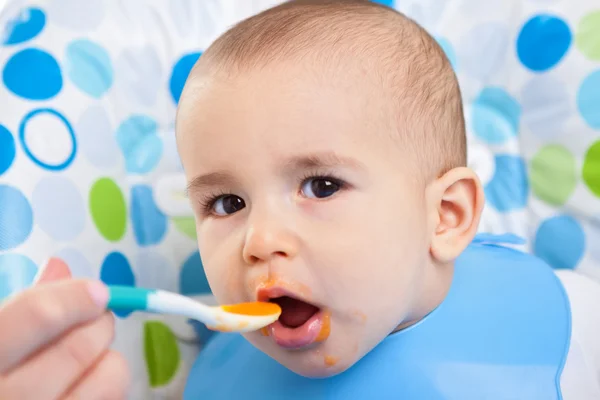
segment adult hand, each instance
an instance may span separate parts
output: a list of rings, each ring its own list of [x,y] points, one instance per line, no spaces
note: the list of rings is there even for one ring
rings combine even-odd
[[[124,399],[129,385],[129,370],[123,357],[109,349],[114,336],[114,317],[105,309],[108,299],[108,289],[99,281],[71,279],[68,267],[59,259],[52,259],[46,266],[34,285],[0,304],[0,399],[5,400],[108,399]]]

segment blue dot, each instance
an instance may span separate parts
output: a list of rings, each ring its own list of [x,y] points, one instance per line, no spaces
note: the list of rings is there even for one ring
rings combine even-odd
[[[61,90],[63,83],[60,67],[56,60],[48,53],[38,49],[30,48],[21,51],[13,55],[6,63],[3,72],[3,80],[6,87],[17,96],[32,100],[47,100],[57,95]]]
[[[185,295],[189,295],[212,294],[211,290],[205,273],[199,252],[195,251],[184,263],[180,272],[180,285],[179,292]]]
[[[36,164],[41,167],[53,171],[58,171],[63,170],[69,166],[73,161],[77,152],[77,143],[73,129],[68,120],[61,114],[57,111],[49,108],[44,108],[42,109],[36,109],[28,113],[23,119],[19,128],[19,138],[25,154]],[[57,118],[65,127],[71,143],[71,150],[67,158],[62,161],[57,163],[55,162],[43,161],[43,156],[34,154],[27,142],[27,125],[33,118],[41,114],[49,114]],[[53,137],[49,137],[46,139],[49,143],[53,141]],[[52,146],[48,146],[44,149],[51,152]]]
[[[142,246],[156,245],[164,238],[167,227],[167,219],[157,206],[154,201],[152,190],[151,186],[141,185],[132,186],[131,193],[131,215],[135,237],[138,244]]]
[[[122,122],[117,131],[116,135],[117,141],[125,159],[126,165],[126,170],[131,173],[143,174],[149,172],[156,167],[162,155],[163,145],[161,140],[157,133],[157,124],[152,118],[142,115],[135,115]]]
[[[395,7],[394,6],[395,0],[371,0],[372,2],[390,7],[391,8]]]
[[[521,107],[515,99],[503,89],[498,87],[488,87],[483,89],[472,105],[472,120],[474,133],[483,140],[490,144],[500,144],[517,135],[521,116]]]
[[[0,254],[0,302],[4,299],[30,286],[32,283],[38,271],[36,264],[30,259],[24,255],[11,253],[6,253],[4,254]]]
[[[23,243],[29,236],[33,227],[33,211],[26,197],[17,189],[11,186],[0,184],[0,251],[13,249]]]
[[[185,55],[178,60],[174,66],[172,72],[169,85],[171,94],[173,99],[175,103],[178,103],[186,81],[189,74],[194,65],[201,55],[201,52],[196,52]]]
[[[106,285],[112,285],[135,286],[135,277],[128,261],[126,257],[119,252],[112,252],[106,256],[102,264],[100,274],[100,278]],[[114,314],[122,318],[127,317],[132,311],[115,310]]]
[[[549,218],[542,222],[538,228],[535,236],[534,249],[534,253],[554,268],[559,269],[574,269],[582,258],[585,250],[585,235],[581,226],[573,217],[565,215],[560,215]]]
[[[600,70],[596,70],[590,74],[582,81],[577,94],[577,103],[578,109],[582,117],[588,125],[594,129],[600,129]]]
[[[88,40],[81,39],[71,42],[67,47],[65,57],[65,73],[76,86],[85,93],[95,98],[99,98],[106,93],[113,83],[113,68],[108,54],[104,48],[97,44]]]
[[[505,155],[495,155],[495,171],[493,176],[489,183],[484,188],[486,199],[495,209],[501,212],[506,212],[523,208],[526,206],[529,193],[529,184],[526,171],[526,165],[523,159],[517,156]]]
[[[12,45],[22,43],[32,39],[38,35],[43,29],[45,27],[46,19],[45,13],[41,9],[32,7],[21,10],[15,18],[6,23],[4,33],[0,37],[4,37],[4,45]]]
[[[446,38],[440,37],[436,37],[436,39],[438,43],[446,55],[453,69],[456,70],[457,66],[457,63],[456,54],[452,45]]]
[[[4,173],[9,169],[13,162],[16,154],[15,142],[12,135],[4,126],[0,125],[0,176]]]
[[[572,42],[572,34],[569,27],[566,22],[555,16],[547,14],[541,14],[533,17],[526,22],[519,33],[516,44],[518,57],[523,65],[533,71],[539,72],[547,70],[556,65],[564,56],[567,52]]]

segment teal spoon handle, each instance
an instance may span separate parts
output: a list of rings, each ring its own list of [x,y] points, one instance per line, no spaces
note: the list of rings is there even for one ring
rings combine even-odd
[[[149,311],[149,297],[156,292],[156,290],[132,287],[128,286],[108,285],[109,293],[109,299],[107,308],[113,310]]]

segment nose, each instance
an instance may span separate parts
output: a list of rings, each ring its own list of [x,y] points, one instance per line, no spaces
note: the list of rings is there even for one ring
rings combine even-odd
[[[272,216],[269,218],[257,218],[249,224],[244,243],[243,252],[243,259],[248,265],[252,265],[263,262],[268,262],[275,258],[292,258],[297,255],[299,246],[299,241],[298,237],[285,223],[281,218]]]

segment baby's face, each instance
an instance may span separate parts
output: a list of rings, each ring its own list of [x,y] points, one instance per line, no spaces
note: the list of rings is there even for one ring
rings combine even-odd
[[[194,78],[181,104],[178,125],[178,144],[189,185],[189,197],[195,212],[199,246],[208,280],[218,301],[222,304],[260,300],[278,302],[283,310],[280,320],[262,331],[244,334],[251,343],[293,371],[306,376],[326,376],[336,374],[350,367],[399,325],[413,318],[421,299],[429,253],[423,189],[407,171],[406,159],[393,138],[390,125],[383,116],[384,101],[357,82],[321,80],[316,75],[288,66],[280,69],[273,68],[226,80]]]

